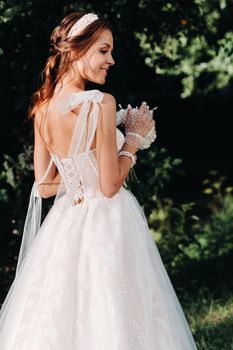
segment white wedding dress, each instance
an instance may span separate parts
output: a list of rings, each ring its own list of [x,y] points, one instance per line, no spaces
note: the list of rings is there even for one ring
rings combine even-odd
[[[58,196],[35,236],[27,245],[23,260],[2,307],[0,315],[0,350],[6,350],[179,350],[195,350],[196,346],[179,302],[160,257],[159,253],[150,233],[145,216],[137,200],[131,192],[122,186],[117,194],[110,198],[105,197],[100,191],[98,183],[98,171],[95,150],[90,150],[88,145],[86,149],[86,160],[83,167],[77,167],[84,153],[61,159],[55,154],[51,154],[51,159],[56,165],[66,186],[67,193]],[[82,93],[78,92],[66,97],[70,100],[60,100],[60,108],[65,112],[82,103],[86,106],[80,113],[82,122],[86,122],[87,109],[90,103],[94,103],[92,118],[98,118],[98,107],[103,95],[99,90],[91,90]],[[82,169],[82,183],[84,187],[84,201],[74,206],[71,202],[77,194],[74,187],[77,183],[75,179],[80,179],[79,169]],[[118,151],[123,147],[124,135],[117,129],[117,141]],[[34,186],[31,196],[35,199],[37,195]],[[75,134],[80,135],[77,122]]]

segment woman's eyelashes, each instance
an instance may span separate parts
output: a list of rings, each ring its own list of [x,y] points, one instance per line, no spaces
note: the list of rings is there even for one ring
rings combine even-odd
[[[108,53],[108,50],[100,50],[101,53],[104,54]],[[112,55],[112,52],[109,53]]]

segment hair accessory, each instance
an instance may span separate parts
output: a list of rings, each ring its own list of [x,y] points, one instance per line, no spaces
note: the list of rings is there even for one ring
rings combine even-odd
[[[132,164],[131,163],[131,168],[135,165],[137,158],[137,156],[132,154],[131,152],[125,151],[120,151],[118,154],[118,156],[123,156],[121,155],[126,156],[130,158],[131,158]]]
[[[89,13],[85,15],[78,20],[76,22],[71,28],[67,36],[67,38],[74,36],[82,32],[85,28],[86,27],[93,22],[99,18],[97,15],[90,13]]]

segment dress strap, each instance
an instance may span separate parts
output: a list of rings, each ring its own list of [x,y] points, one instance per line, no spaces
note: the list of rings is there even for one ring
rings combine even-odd
[[[42,198],[39,193],[37,186],[44,181],[48,174],[51,168],[52,164],[54,160],[54,156],[50,153],[51,157],[49,163],[45,172],[41,179],[38,182],[34,181],[31,191],[28,208],[24,226],[19,254],[18,259],[16,270],[16,278],[18,275],[19,271],[26,256],[39,230],[41,225],[42,203]]]
[[[57,101],[57,107],[60,107],[60,111],[65,114],[66,113],[76,106],[80,104],[82,105],[77,119],[74,128],[68,151],[67,158],[72,158],[76,169],[75,176],[73,180],[72,186],[67,186],[63,178],[62,178],[54,201],[62,214],[73,205],[77,202],[77,192],[81,185],[84,194],[85,190],[83,184],[83,177],[86,161],[88,161],[88,157],[90,149],[97,127],[97,122],[101,112],[100,104],[104,94],[97,90],[91,90],[84,93],[76,93],[65,96]],[[62,196],[63,200],[59,201]]]

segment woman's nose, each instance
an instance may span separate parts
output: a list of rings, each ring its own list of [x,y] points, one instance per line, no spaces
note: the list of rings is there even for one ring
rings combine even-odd
[[[113,65],[115,64],[115,62],[112,56],[111,54],[108,60],[108,64]]]

